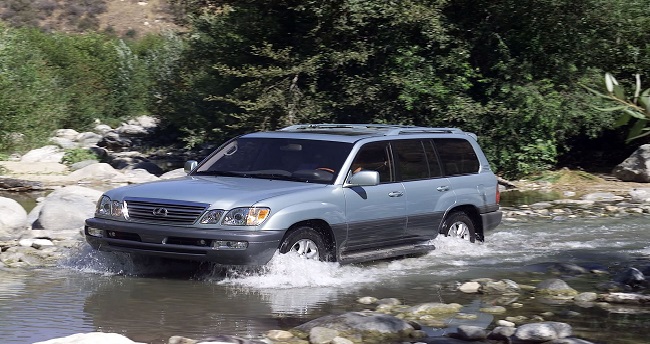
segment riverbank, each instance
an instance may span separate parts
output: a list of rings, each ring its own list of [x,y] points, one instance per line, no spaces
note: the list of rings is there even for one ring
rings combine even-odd
[[[561,302],[587,308],[597,307],[604,310],[617,308],[629,313],[646,312],[650,302],[646,293],[645,270],[641,267],[630,266],[618,271],[592,270],[558,261],[548,271],[557,271],[559,276],[576,274],[591,282],[590,290],[579,293],[561,278],[551,278],[540,281],[522,284],[506,279],[484,278],[458,281],[454,286],[447,286],[449,292],[490,297],[495,307],[484,307],[469,313],[460,309],[458,304],[421,300],[425,303],[407,305],[397,298],[360,297],[357,305],[350,308],[355,310],[333,317],[324,317],[320,322],[259,333],[253,338],[242,338],[225,334],[197,339],[172,336],[168,343],[282,343],[293,344],[326,343],[344,344],[357,343],[459,343],[471,341],[477,343],[495,343],[516,341],[520,343],[539,343],[541,339],[554,343],[590,343],[587,338],[574,338],[570,327],[557,313],[535,314],[523,317],[518,315],[530,302],[520,301],[548,298],[549,302]],[[511,192],[533,192],[547,195],[540,201],[504,206],[504,226],[514,226],[529,222],[578,222],[582,219],[633,217],[644,223],[650,213],[650,197],[646,185],[639,183],[625,183],[612,180],[587,178],[570,182],[564,181],[578,172],[560,171],[562,175],[552,182],[548,180],[522,180],[511,183],[517,187],[502,191],[504,196]],[[0,270],[8,274],[15,269],[56,268],[63,257],[84,242],[78,229],[54,230],[32,228],[24,232],[15,240],[0,242],[2,249]],[[10,177],[45,181],[43,188],[53,191],[38,203],[52,203],[46,200],[53,194],[60,199],[73,199],[76,212],[92,212],[97,194],[89,192],[82,205],[79,198],[72,197],[93,188],[106,189],[130,182],[122,180],[114,184],[106,183],[106,176],[114,173],[100,174],[92,173],[85,179],[70,179],[67,172],[59,172],[50,165],[42,165],[43,169],[15,164]],[[44,342],[49,344],[114,342],[135,343],[126,337],[113,333],[80,333],[76,335]],[[462,325],[449,327],[450,323],[462,319],[470,322],[484,314],[491,314],[495,318],[488,326]],[[442,336],[430,336],[425,329],[447,327],[449,334]],[[557,296],[544,290],[555,285]],[[70,203],[62,209],[71,209]],[[61,195],[64,190],[70,194]]]

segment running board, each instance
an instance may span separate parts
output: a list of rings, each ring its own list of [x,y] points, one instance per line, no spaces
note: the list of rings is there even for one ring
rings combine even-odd
[[[396,246],[388,248],[359,251],[355,251],[341,254],[339,261],[342,264],[346,264],[376,260],[380,260],[402,256],[416,254],[423,254],[431,251],[435,249],[434,244],[413,244],[407,245]]]

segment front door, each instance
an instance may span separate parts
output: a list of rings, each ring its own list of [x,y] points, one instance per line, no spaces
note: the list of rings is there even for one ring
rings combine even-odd
[[[390,154],[390,145],[386,142],[377,142],[363,145],[352,163],[350,172],[354,173],[363,170],[371,170],[378,171],[380,176],[380,185],[344,188],[346,204],[346,216],[348,220],[348,237],[343,249],[347,251],[363,250],[395,245],[403,240],[406,226],[406,195],[403,185],[395,180],[393,161]]]

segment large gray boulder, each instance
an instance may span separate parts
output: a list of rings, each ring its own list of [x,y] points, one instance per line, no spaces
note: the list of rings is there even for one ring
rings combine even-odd
[[[21,157],[20,161],[24,163],[42,162],[46,162],[61,163],[62,159],[65,154],[58,146],[54,145],[49,145],[30,151]]]
[[[20,232],[25,230],[27,226],[27,214],[23,207],[14,200],[9,198],[0,197],[0,238],[13,238]]]
[[[37,230],[67,230],[71,229],[80,230],[84,228],[85,219],[92,217],[94,214],[96,203],[103,192],[79,186],[68,186],[63,188],[56,190],[47,196],[40,205],[36,208],[38,212],[37,220],[32,224],[32,229]]]
[[[391,315],[368,312],[350,312],[337,315],[330,315],[319,318],[298,326],[294,329],[307,333],[312,334],[312,330],[316,328],[324,328],[339,331],[339,336],[344,337],[362,338],[364,341],[373,342],[387,342],[385,343],[404,341],[408,341],[416,329],[406,321]]]
[[[612,174],[621,181],[632,182],[639,182],[646,183],[650,182],[650,144],[643,144],[633,154],[620,164],[615,167]]]
[[[79,333],[60,338],[53,339],[39,342],[33,344],[83,344],[87,343],[102,344],[143,344],[145,343],[135,342],[120,334],[114,333],[90,332],[92,333]]]

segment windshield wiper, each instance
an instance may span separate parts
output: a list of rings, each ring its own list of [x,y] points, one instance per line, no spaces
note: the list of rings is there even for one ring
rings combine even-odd
[[[199,176],[216,176],[235,177],[247,177],[246,173],[241,172],[229,171],[211,171],[207,170],[209,171],[198,171],[192,174],[192,175]]]

